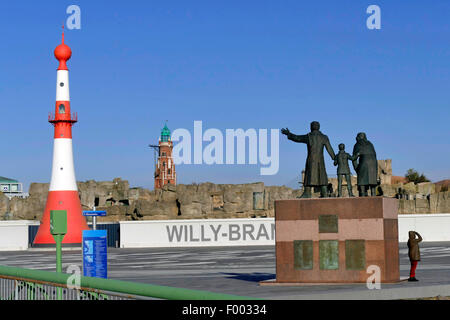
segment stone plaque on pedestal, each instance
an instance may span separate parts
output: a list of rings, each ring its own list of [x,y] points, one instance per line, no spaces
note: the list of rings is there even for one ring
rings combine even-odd
[[[398,200],[393,198],[373,197],[361,197],[359,198],[334,198],[279,200],[275,202],[276,248],[276,283],[337,283],[366,282],[371,273],[367,273],[367,268],[372,265],[380,267],[381,282],[400,282],[399,263],[398,234]]]

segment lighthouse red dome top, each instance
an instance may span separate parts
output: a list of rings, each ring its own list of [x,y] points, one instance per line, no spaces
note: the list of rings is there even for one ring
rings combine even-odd
[[[60,64],[59,65],[58,70],[68,70],[66,63],[70,58],[72,53],[70,47],[65,44],[64,43],[64,31],[63,29],[62,38],[62,43],[55,48],[54,53],[56,59],[59,60]]]

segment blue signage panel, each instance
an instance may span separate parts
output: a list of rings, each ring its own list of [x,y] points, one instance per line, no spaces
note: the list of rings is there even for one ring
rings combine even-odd
[[[91,277],[107,278],[107,230],[84,230],[82,234],[83,236],[83,249],[83,275]]]
[[[83,211],[83,216],[106,216],[107,211]]]

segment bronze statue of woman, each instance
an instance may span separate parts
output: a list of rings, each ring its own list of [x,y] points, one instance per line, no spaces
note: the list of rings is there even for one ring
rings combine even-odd
[[[378,183],[377,178],[378,170],[378,166],[376,154],[373,144],[367,140],[366,134],[363,132],[357,133],[356,142],[353,149],[353,157],[357,157],[358,159],[353,160],[353,166],[357,174],[357,181],[359,196],[368,196],[368,188],[370,187],[371,192],[371,196],[376,196],[376,187]]]

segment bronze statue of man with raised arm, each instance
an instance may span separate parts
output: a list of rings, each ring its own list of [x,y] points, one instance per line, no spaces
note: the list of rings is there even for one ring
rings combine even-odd
[[[305,168],[305,173],[303,185],[304,187],[304,191],[301,198],[311,198],[311,187],[320,187],[321,193],[321,197],[328,197],[327,187],[328,183],[328,179],[325,166],[323,152],[324,146],[333,160],[335,159],[335,154],[327,136],[320,131],[320,122],[314,121],[310,124],[311,132],[304,135],[296,135],[291,133],[288,128],[284,129],[281,129],[282,134],[286,135],[289,140],[300,143],[306,143],[308,152]]]

